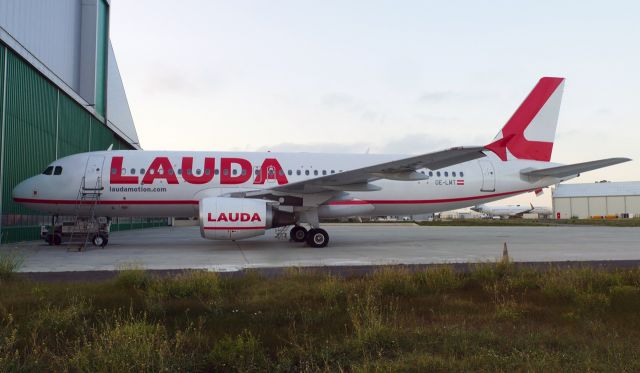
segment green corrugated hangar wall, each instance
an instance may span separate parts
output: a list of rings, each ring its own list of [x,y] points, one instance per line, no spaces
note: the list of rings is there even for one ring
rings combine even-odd
[[[14,186],[23,180],[39,173],[53,160],[76,153],[106,149],[113,144],[113,150],[133,149],[128,143],[122,140],[100,120],[92,115],[80,105],[38,72],[20,57],[0,43],[0,118],[2,125],[2,131],[0,135],[1,181],[2,243],[39,239],[39,225],[49,222],[49,218],[13,202],[11,195]],[[121,219],[118,224],[113,224],[112,229],[116,230],[160,225],[167,220],[153,219]]]

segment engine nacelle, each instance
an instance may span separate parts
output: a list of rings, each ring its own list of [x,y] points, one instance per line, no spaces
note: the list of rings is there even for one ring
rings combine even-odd
[[[274,209],[267,201],[254,199],[219,197],[203,198],[199,204],[201,234],[203,238],[217,240],[235,240],[264,235],[266,229],[293,224],[295,219],[293,214]]]

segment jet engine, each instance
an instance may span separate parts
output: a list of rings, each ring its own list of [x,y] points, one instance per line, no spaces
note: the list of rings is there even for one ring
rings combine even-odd
[[[211,197],[200,200],[199,205],[199,211],[201,234],[203,238],[217,240],[235,240],[264,235],[266,229],[295,224],[295,217],[293,213],[281,211],[274,207],[269,201],[253,199],[221,197]]]

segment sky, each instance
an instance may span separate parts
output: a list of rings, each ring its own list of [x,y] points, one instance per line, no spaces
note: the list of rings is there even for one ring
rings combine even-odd
[[[576,182],[640,180],[640,35],[638,2],[544,1],[276,1],[133,1],[115,0],[111,2],[110,29],[111,38],[142,147],[148,150],[198,150],[287,151],[418,154],[464,145],[483,145],[490,142],[541,76],[565,76],[566,80],[552,162],[572,163],[617,156],[634,158],[631,162],[583,174]],[[550,191],[540,198],[530,193],[493,204],[532,202],[536,205],[551,205]]]

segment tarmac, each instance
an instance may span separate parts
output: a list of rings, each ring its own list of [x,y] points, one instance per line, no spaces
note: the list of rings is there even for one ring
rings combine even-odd
[[[330,235],[329,245],[324,248],[310,248],[303,244],[275,238],[273,229],[263,236],[241,241],[211,241],[202,239],[198,227],[168,227],[112,233],[108,245],[103,249],[90,246],[83,252],[68,252],[65,246],[49,246],[41,241],[3,245],[0,252],[15,251],[24,259],[20,271],[27,272],[108,271],[128,266],[135,266],[151,270],[203,269],[224,272],[254,268],[297,267],[351,267],[402,264],[467,263],[493,261],[501,257],[506,242],[510,258],[516,262],[617,261],[640,261],[640,228],[603,227],[599,226],[506,227],[423,227],[412,224],[323,224]]]

